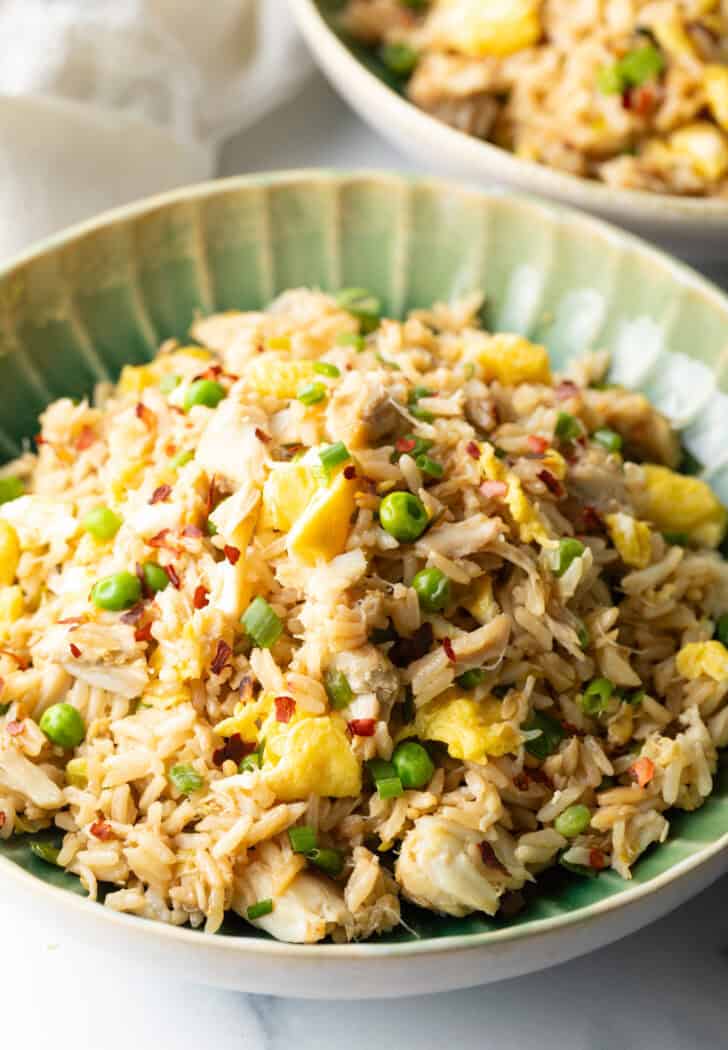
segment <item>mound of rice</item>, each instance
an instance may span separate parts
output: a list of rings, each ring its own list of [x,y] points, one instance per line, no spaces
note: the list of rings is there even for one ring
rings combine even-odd
[[[91,896],[120,911],[215,931],[229,908],[285,941],[365,938],[399,924],[401,897],[452,916],[518,906],[522,889],[555,862],[588,875],[610,866],[625,878],[644,849],[666,839],[670,808],[695,809],[711,792],[719,748],[728,743],[728,568],[718,552],[727,515],[703,481],[676,472],[681,453],[676,435],[642,395],[605,384],[606,354],[584,356],[569,376],[552,377],[546,350],[516,335],[490,334],[479,326],[480,296],[412,313],[404,323],[380,318],[376,300],[352,289],[337,297],[297,289],[281,295],[266,312],[221,314],[194,324],[195,345],[165,344],[150,364],[124,368],[118,386],[98,388],[93,403],[58,400],[43,413],[36,451],[3,468],[0,487],[0,837],[36,831],[39,855],[79,876]],[[58,853],[48,844],[49,827],[63,833]]]
[[[602,180],[615,187],[685,195],[728,196],[728,2],[724,0],[430,0],[348,0],[341,24],[355,37],[380,49],[385,62],[404,80],[410,101],[463,132],[488,140],[523,157],[577,175]]]

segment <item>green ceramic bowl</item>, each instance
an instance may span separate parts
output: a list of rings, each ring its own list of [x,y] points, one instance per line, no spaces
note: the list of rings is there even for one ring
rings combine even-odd
[[[164,338],[185,336],[196,313],[264,307],[280,290],[299,285],[368,287],[392,314],[483,288],[491,327],[523,333],[547,344],[556,368],[592,347],[612,350],[614,379],[645,391],[682,427],[685,444],[706,467],[706,475],[728,502],[728,402],[725,365],[728,342],[728,299],[698,276],[630,237],[594,221],[535,202],[466,190],[444,183],[368,173],[346,175],[305,172],[229,180],[180,191],[116,212],[46,242],[0,273],[0,381],[8,394],[0,412],[0,446],[9,457],[37,430],[37,414],[56,396],[86,394],[97,380],[116,375],[124,363],[145,361]],[[479,983],[556,962],[627,933],[690,896],[728,866],[728,778],[720,777],[716,792],[697,813],[675,815],[668,842],[644,855],[630,884],[610,872],[585,880],[561,872],[547,874],[524,912],[514,918],[439,918],[412,908],[398,932],[364,945],[287,946],[275,943],[236,920],[214,937],[118,915],[84,900],[78,882],[34,856],[23,838],[0,843],[0,883],[69,931],[88,935],[173,970],[248,990],[279,992],[284,970],[295,995],[402,994]]]

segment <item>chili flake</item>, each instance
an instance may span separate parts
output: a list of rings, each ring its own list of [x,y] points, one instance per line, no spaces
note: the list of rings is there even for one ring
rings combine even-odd
[[[151,505],[161,502],[165,502],[169,497],[172,491],[170,484],[163,484],[155,489],[149,501]]]
[[[226,558],[231,565],[235,565],[238,561],[241,554],[240,550],[236,547],[228,545],[223,546],[223,552]]]
[[[259,441],[268,444],[271,440],[271,436],[259,427],[255,427],[255,434]]]
[[[221,767],[226,760],[231,760],[237,764],[239,764],[245,756],[253,752],[256,746],[254,743],[243,741],[240,734],[234,734],[226,740],[224,745],[213,752],[212,761],[217,767]]]
[[[163,566],[174,588],[180,590],[181,582],[180,577],[173,565],[169,564]]]
[[[476,460],[480,459],[481,455],[481,451],[478,445],[475,441],[469,441],[466,446],[466,451],[468,455],[472,458]]]
[[[110,824],[100,817],[90,826],[90,833],[102,841],[107,841],[114,837],[114,833]]]
[[[292,697],[286,696],[279,696],[274,699],[274,703],[276,716],[276,721],[280,723],[289,723],[295,711],[296,704]]]
[[[374,736],[376,725],[376,720],[372,718],[360,718],[350,720],[347,724],[350,731],[353,735],[364,737],[370,737]]]
[[[135,410],[136,417],[144,423],[146,427],[150,429],[156,425],[156,414],[147,406],[142,402],[137,402]]]
[[[9,735],[14,737],[23,733],[24,729],[24,722],[21,720],[13,720],[6,725],[6,729]]]
[[[483,862],[488,867],[496,870],[506,875],[510,874],[507,869],[497,857],[492,846],[487,841],[483,841],[479,844],[479,848]]]
[[[88,426],[84,426],[75,442],[75,449],[80,452],[85,450],[91,446],[96,440],[96,435],[93,429]]]
[[[527,436],[527,443],[532,452],[533,452],[537,455],[543,455],[548,449],[550,444],[548,440],[541,436],[532,434]]]
[[[353,465],[349,465],[344,468],[342,473],[347,480],[351,480],[356,477],[356,470]]]
[[[81,649],[75,644],[71,643],[69,646],[71,653],[73,657],[78,658],[81,656]]]
[[[563,487],[557,478],[552,473],[547,470],[543,470],[537,473],[538,479],[542,482],[549,492],[558,498],[560,498],[564,495],[564,491]]]
[[[456,663],[456,655],[453,648],[450,638],[445,637],[442,641],[442,647],[448,659],[452,663]]]
[[[232,654],[232,650],[229,644],[221,638],[218,642],[215,654],[211,663],[211,670],[213,674],[220,675],[228,663],[229,659]]]
[[[199,585],[194,592],[193,603],[195,609],[203,609],[208,603],[208,590],[203,585]]]
[[[598,849],[591,849],[589,855],[589,865],[596,870],[603,870],[607,865],[607,860],[603,852]]]
[[[653,762],[646,756],[640,756],[629,768],[629,774],[637,783],[640,788],[644,788],[653,779],[655,772],[655,767]]]

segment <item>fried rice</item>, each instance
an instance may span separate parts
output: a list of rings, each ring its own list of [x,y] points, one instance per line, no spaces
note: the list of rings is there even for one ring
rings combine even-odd
[[[90,896],[121,912],[216,931],[229,909],[283,941],[363,939],[398,925],[401,899],[452,916],[511,909],[544,869],[559,863],[584,876],[611,867],[626,880],[639,855],[668,836],[671,808],[695,810],[712,791],[719,748],[728,744],[728,569],[718,550],[727,515],[704,481],[679,473],[680,444],[669,424],[641,394],[606,384],[607,354],[585,354],[566,375],[553,376],[545,349],[515,334],[490,334],[479,325],[480,296],[411,313],[404,322],[380,318],[377,300],[356,289],[335,297],[305,289],[282,294],[265,312],[225,313],[196,321],[189,346],[168,341],[149,364],[125,367],[116,386],[100,385],[92,401],[57,400],[43,412],[37,446],[0,473],[0,838],[29,832],[41,858],[78,876]]]
[[[414,104],[458,129],[514,152],[517,156],[621,188],[683,195],[728,197],[728,2],[724,0],[431,0],[348,0],[341,23],[352,36],[378,49]]]

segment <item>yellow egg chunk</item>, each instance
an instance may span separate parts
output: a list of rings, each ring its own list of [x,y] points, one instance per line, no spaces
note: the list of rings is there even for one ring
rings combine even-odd
[[[647,464],[643,468],[645,480],[645,490],[636,495],[641,515],[653,523],[662,532],[687,533],[690,540],[697,545],[717,547],[725,534],[728,521],[728,513],[708,485],[698,478],[685,476],[658,465]]]
[[[668,54],[678,57],[683,56],[693,57],[696,53],[695,48],[687,32],[684,19],[679,13],[674,12],[665,17],[656,18],[650,23],[649,28],[654,35],[662,50]]]
[[[123,367],[119,378],[119,391],[123,394],[138,394],[148,387],[155,385],[158,381],[158,374],[156,369],[151,365],[133,366],[128,365]]]
[[[720,65],[707,65],[704,70],[703,79],[708,106],[718,124],[728,132],[728,67]]]
[[[313,362],[306,360],[291,361],[282,359],[279,355],[271,353],[263,353],[252,361],[245,374],[245,380],[259,395],[274,397],[282,400],[296,398],[300,387],[311,381],[314,375]]]
[[[689,160],[693,168],[698,175],[710,181],[719,181],[728,171],[728,139],[717,127],[706,121],[698,121],[679,129],[671,134],[668,141],[671,149],[677,154]]]
[[[492,578],[488,575],[482,575],[470,588],[462,603],[464,607],[479,623],[484,624],[488,623],[500,613],[500,608],[493,594]]]
[[[551,546],[551,539],[548,527],[537,510],[525,494],[520,479],[506,468],[496,455],[493,446],[486,443],[482,450],[481,467],[484,477],[489,480],[504,482],[507,486],[507,492],[503,498],[518,529],[520,540],[525,543],[535,541],[544,546]]]
[[[283,532],[287,532],[301,515],[319,488],[319,484],[310,467],[302,463],[282,463],[274,466],[264,484],[262,495],[262,513],[260,521],[261,527]]]
[[[728,681],[728,649],[718,641],[688,643],[677,653],[676,664],[678,672],[682,677],[692,680],[704,675],[713,679],[717,682],[723,682]]]
[[[414,725],[415,734],[421,739],[441,742],[446,744],[450,755],[454,758],[467,761],[482,762],[489,756],[498,757],[518,749],[521,735],[510,725],[501,721],[501,702],[494,698],[479,702],[466,695],[461,694],[455,689],[449,689],[439,698],[423,706],[416,714]]]
[[[535,44],[540,38],[542,30],[539,14],[541,0],[437,0],[431,15],[429,29],[440,44],[470,57],[479,58],[490,56],[503,57]]]
[[[505,386],[516,386],[523,383],[544,384],[551,384],[551,375],[547,350],[542,346],[530,342],[521,336],[513,334],[499,334],[490,337],[484,346],[478,348],[475,358],[480,366],[484,381],[497,380]]]
[[[270,755],[266,745],[264,768],[265,782],[281,801],[305,800],[310,795],[339,798],[356,796],[360,793],[362,785],[361,765],[350,744],[343,719],[337,716],[309,717],[290,724],[290,728],[278,736],[275,750],[279,755]],[[272,768],[268,767],[270,757],[277,758]]]
[[[627,565],[639,569],[645,568],[650,564],[652,550],[651,533],[649,526],[625,513],[620,512],[604,516],[608,533],[623,562]]]
[[[181,682],[165,682],[153,681],[144,691],[142,695],[142,703],[153,708],[164,710],[189,702],[192,698],[190,689]]]
[[[0,586],[8,586],[14,583],[20,557],[20,546],[16,530],[7,522],[0,519]]]
[[[289,554],[308,564],[314,564],[320,560],[329,561],[344,551],[351,527],[351,519],[355,509],[355,499],[358,483],[356,477],[348,480],[341,471],[327,487],[318,491],[291,529],[288,538]]]
[[[65,770],[65,778],[67,783],[72,786],[82,789],[86,787],[88,782],[87,761],[81,758],[72,758],[67,764]]]
[[[24,609],[24,599],[23,592],[20,586],[14,586],[4,587],[0,592],[0,626],[8,625],[16,621],[23,615]]]

